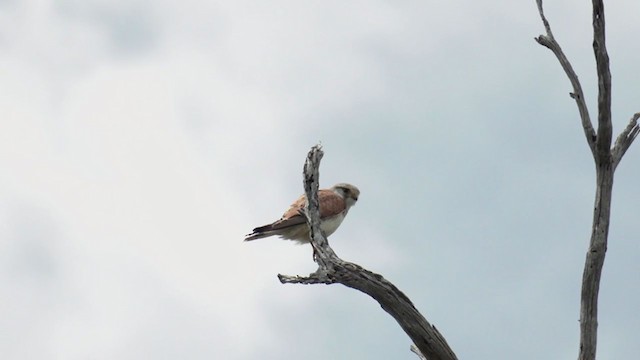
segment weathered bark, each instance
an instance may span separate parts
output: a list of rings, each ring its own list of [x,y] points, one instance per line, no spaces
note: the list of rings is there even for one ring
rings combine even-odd
[[[640,132],[640,126],[638,126],[638,119],[640,119],[640,112],[633,115],[625,129],[621,133],[616,140],[612,153],[613,171],[615,171],[623,156],[631,145]]]
[[[590,244],[586,257],[582,283],[580,317],[580,360],[592,360],[596,358],[597,333],[598,298],[601,275],[604,263],[607,246],[613,183],[613,168],[609,162],[598,166],[597,171],[597,184],[593,223]]]
[[[319,163],[324,153],[318,145],[312,148],[308,154],[304,169],[304,183],[305,191],[308,201],[306,214],[311,228],[312,239],[311,244],[315,251],[314,259],[319,266],[318,270],[307,277],[278,275],[279,279],[282,283],[313,284],[331,284],[338,283],[360,291],[370,296],[378,302],[384,310],[392,316],[407,334],[425,358],[429,360],[456,360],[456,356],[439,331],[424,318],[411,302],[409,298],[390,282],[380,275],[363,268],[356,264],[344,261],[338,257],[329,245],[327,240],[320,227],[319,205],[317,195],[319,180]]]
[[[416,354],[420,360],[427,360],[417,347],[415,345],[411,345],[410,350]]]
[[[591,239],[584,266],[581,295],[580,320],[580,337],[579,360],[595,360],[597,345],[597,324],[599,287],[607,248],[614,173],[621,159],[640,131],[637,121],[640,117],[640,113],[634,114],[629,123],[616,140],[615,145],[611,149],[612,135],[611,104],[611,77],[608,54],[606,49],[604,8],[602,0],[593,0],[592,22],[594,33],[593,45],[598,79],[598,128],[596,133],[590,120],[580,83],[568,60],[554,37],[543,11],[542,0],[536,0],[540,16],[546,31],[546,35],[540,35],[535,41],[548,48],[555,54],[574,88],[574,92],[570,94],[577,104],[587,142],[593,154],[596,167],[596,190]]]
[[[562,50],[559,44],[554,37],[549,24],[544,14],[542,6],[542,0],[536,0],[539,12],[546,31],[546,35],[539,35],[535,40],[540,44],[550,49],[557,58],[570,81],[574,90],[569,94],[575,101],[578,108],[585,136],[588,144],[594,157],[595,157],[595,151],[596,133],[592,125],[588,109],[580,81],[572,66]]]

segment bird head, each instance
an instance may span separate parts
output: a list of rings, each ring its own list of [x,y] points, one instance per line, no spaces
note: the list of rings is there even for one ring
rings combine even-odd
[[[359,197],[360,193],[359,189],[355,186],[350,184],[344,183],[340,183],[333,186],[332,190],[341,195],[345,200],[348,207],[354,205],[357,201]]]

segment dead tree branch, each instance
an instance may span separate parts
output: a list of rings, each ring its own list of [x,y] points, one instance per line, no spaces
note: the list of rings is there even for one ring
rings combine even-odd
[[[631,145],[640,132],[640,127],[638,123],[638,119],[640,119],[640,113],[635,113],[632,117],[627,126],[621,133],[616,140],[614,147],[612,151],[613,159],[613,163],[614,169],[616,168],[623,156]]]
[[[542,0],[536,0],[539,13],[546,31],[546,35],[540,35],[535,39],[539,44],[548,48],[554,53],[572,84],[573,90],[570,95],[575,101],[578,108],[585,136],[589,147],[594,157],[596,156],[595,150],[596,136],[589,114],[581,84],[577,76],[570,63],[559,44],[554,37],[549,24],[544,14],[542,4]]]
[[[410,346],[410,350],[417,355],[420,360],[427,360],[422,354],[418,348],[414,345],[413,344]]]
[[[278,275],[279,280],[283,283],[308,284],[331,284],[338,283],[360,291],[370,296],[378,302],[385,311],[395,319],[426,359],[431,360],[457,360],[456,356],[436,327],[430,324],[418,311],[407,296],[394,285],[382,276],[365,269],[358,265],[340,259],[331,248],[320,228],[319,206],[317,193],[319,186],[319,166],[323,153],[319,145],[315,145],[309,152],[304,167],[304,188],[308,200],[306,213],[311,230],[311,243],[316,252],[315,260],[319,267],[317,271],[306,277],[296,276]]]
[[[540,35],[535,41],[548,48],[555,54],[573,86],[574,91],[571,95],[578,105],[584,131],[596,165],[596,195],[594,209],[591,239],[584,266],[581,295],[580,322],[580,337],[579,360],[595,360],[597,344],[597,324],[599,287],[607,248],[614,172],[621,159],[640,131],[637,121],[640,117],[640,113],[635,114],[627,126],[618,137],[613,148],[611,148],[612,136],[611,101],[611,77],[608,54],[606,48],[604,7],[602,0],[592,0],[593,8],[592,18],[593,32],[593,46],[598,78],[598,128],[595,134],[589,117],[579,81],[568,60],[553,35],[549,24],[544,14],[541,0],[536,0],[540,16],[546,31],[546,35]]]

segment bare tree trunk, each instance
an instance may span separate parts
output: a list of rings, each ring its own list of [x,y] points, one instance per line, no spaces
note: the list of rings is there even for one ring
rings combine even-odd
[[[378,302],[384,310],[394,318],[411,339],[423,357],[429,360],[457,360],[456,356],[439,331],[424,318],[411,302],[409,298],[390,282],[380,275],[367,270],[356,264],[341,260],[330,247],[326,238],[320,228],[319,204],[317,195],[319,179],[319,166],[323,153],[319,145],[315,145],[309,152],[304,169],[304,183],[305,191],[308,201],[306,211],[307,218],[311,228],[311,242],[316,254],[314,259],[319,265],[318,270],[306,277],[296,276],[278,275],[279,280],[283,283],[314,284],[330,284],[339,283],[362,292],[370,296]]]
[[[589,249],[587,253],[583,276],[581,296],[580,325],[580,360],[596,359],[597,331],[597,318],[599,286],[607,248],[613,181],[613,169],[610,163],[597,166],[597,186],[591,239]]]
[[[618,137],[613,148],[611,148],[612,136],[611,105],[611,75],[609,67],[609,59],[605,43],[605,22],[603,0],[593,0],[593,46],[598,78],[598,130],[594,131],[579,80],[571,65],[554,37],[543,10],[542,0],[536,0],[540,16],[546,31],[546,35],[540,35],[535,41],[548,48],[555,54],[568,77],[574,90],[570,95],[577,103],[586,139],[592,153],[596,166],[596,194],[591,238],[583,273],[580,314],[580,339],[579,360],[595,360],[597,344],[597,324],[599,288],[607,247],[614,172],[622,157],[640,131],[637,123],[640,113],[635,113],[627,126]]]

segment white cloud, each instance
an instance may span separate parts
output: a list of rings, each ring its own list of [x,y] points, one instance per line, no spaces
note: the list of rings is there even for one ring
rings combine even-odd
[[[0,13],[0,173],[0,283],[2,319],[0,346],[8,358],[241,358],[303,356],[304,350],[287,336],[322,336],[351,355],[370,350],[369,358],[397,358],[397,346],[408,346],[408,339],[384,317],[364,315],[370,298],[344,295],[341,288],[281,286],[274,275],[313,272],[310,249],[274,239],[242,244],[242,236],[254,226],[271,221],[301,192],[300,173],[306,149],[320,139],[327,145],[322,182],[355,181],[364,195],[332,242],[340,254],[405,285],[419,308],[440,321],[461,354],[488,354],[497,346],[483,338],[468,339],[495,309],[502,312],[487,333],[503,334],[522,313],[521,301],[542,304],[541,313],[555,314],[564,325],[573,320],[577,302],[566,282],[581,264],[572,257],[556,278],[554,268],[564,256],[544,257],[544,251],[582,226],[577,206],[585,187],[585,164],[574,154],[587,148],[556,149],[554,140],[566,138],[560,131],[547,139],[548,127],[531,125],[536,120],[579,131],[579,125],[551,118],[576,115],[569,98],[542,105],[537,80],[564,87],[557,65],[537,61],[550,55],[530,40],[542,30],[533,6],[498,6],[465,2],[443,4],[368,2],[339,3],[290,1],[276,6],[264,2],[30,1],[8,4]],[[350,333],[361,321],[377,345]],[[603,334],[603,343],[617,355],[625,347]],[[561,339],[549,347],[564,355],[571,339]],[[608,323],[614,335],[631,326],[616,319]],[[354,319],[344,330],[334,318],[353,313]],[[539,318],[523,319],[540,333],[546,329]],[[483,293],[479,279],[493,278],[492,289]],[[307,357],[335,358],[337,353],[329,349]],[[563,242],[558,255],[574,251],[572,242]],[[637,172],[630,161],[625,161],[625,177]],[[521,339],[511,342],[527,348],[538,345]],[[628,259],[610,269],[624,273]],[[628,215],[632,205],[621,200],[619,206]],[[621,183],[621,193],[629,193],[633,183]],[[619,229],[633,229],[626,216]],[[558,23],[557,35],[572,27]],[[578,43],[568,34],[564,43]],[[557,298],[543,295],[561,291]]]

